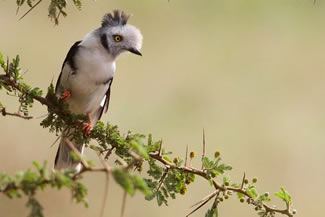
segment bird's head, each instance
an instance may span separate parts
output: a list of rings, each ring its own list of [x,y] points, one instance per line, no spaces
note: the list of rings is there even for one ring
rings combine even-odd
[[[141,32],[134,26],[126,23],[130,16],[121,11],[115,10],[113,14],[109,13],[104,15],[102,22],[101,28],[99,28],[100,39],[102,44],[108,51],[113,57],[118,57],[122,53],[126,51],[136,54],[141,56],[140,50],[142,46],[142,42],[143,38]]]

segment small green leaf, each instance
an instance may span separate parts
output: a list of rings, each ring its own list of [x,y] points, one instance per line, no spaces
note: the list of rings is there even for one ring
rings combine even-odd
[[[43,212],[43,208],[37,200],[33,198],[30,198],[27,203],[27,204],[25,205],[31,209],[30,215],[29,213],[28,217],[44,217]]]
[[[113,176],[116,182],[126,191],[132,196],[135,194],[135,187],[130,176],[125,170],[121,169],[114,169],[113,172]]]
[[[146,150],[143,146],[142,144],[141,144],[137,141],[131,141],[130,143],[131,145],[140,156],[146,159],[150,158],[149,157],[149,156]]]
[[[2,53],[0,51],[0,64],[4,71],[6,70],[5,63],[5,61],[4,61]]]
[[[165,156],[162,158],[170,163],[172,163],[172,161],[169,157]]]
[[[138,189],[146,196],[150,196],[152,193],[144,179],[136,175],[135,174],[132,178],[133,183],[136,189]]]
[[[237,193],[238,198],[240,199],[244,197],[245,195],[241,193]]]
[[[276,192],[275,195],[276,196],[278,197],[287,203],[291,205],[292,205],[292,200],[290,194],[282,187],[280,189],[281,191],[280,192]]]
[[[258,213],[259,216],[264,216],[265,212],[266,211],[261,211],[259,212]]]
[[[258,196],[258,194],[256,190],[254,185],[250,185],[246,190],[247,194],[253,198],[254,199],[256,199]]]
[[[212,167],[214,163],[207,158],[208,157],[204,157],[203,156],[202,161],[204,168],[208,169]]]
[[[34,161],[33,160],[33,164],[37,170],[41,170],[42,167],[41,166],[38,162]]]

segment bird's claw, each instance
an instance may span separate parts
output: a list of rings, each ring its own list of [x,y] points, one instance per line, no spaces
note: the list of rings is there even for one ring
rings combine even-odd
[[[92,129],[92,125],[89,121],[88,123],[85,123],[82,129],[84,133],[85,138],[86,137],[89,136]]]
[[[71,92],[69,90],[65,90],[67,91],[64,91],[60,98],[61,99],[65,100],[64,101],[68,100],[71,96]]]

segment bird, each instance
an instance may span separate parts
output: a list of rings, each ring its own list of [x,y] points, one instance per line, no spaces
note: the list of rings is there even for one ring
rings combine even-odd
[[[142,46],[143,36],[138,28],[128,23],[130,16],[124,12],[119,10],[115,10],[111,13],[108,13],[103,16],[100,27],[86,34],[82,40],[75,42],[68,52],[62,66],[61,71],[56,84],[55,91],[56,96],[66,102],[69,106],[70,111],[75,114],[82,114],[88,116],[88,122],[83,127],[84,136],[88,136],[104,112],[107,112],[109,105],[112,84],[116,68],[116,61],[121,54],[128,52],[142,56],[140,51]],[[69,153],[73,151],[67,142],[68,132],[64,130],[62,133],[54,164],[54,170],[74,169],[78,173],[82,168],[80,161],[73,159]],[[72,140],[70,141],[78,151],[82,154],[84,150],[84,143]]]

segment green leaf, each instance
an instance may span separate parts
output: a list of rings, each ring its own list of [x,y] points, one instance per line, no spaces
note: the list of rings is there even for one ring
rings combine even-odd
[[[152,134],[149,134],[148,136],[148,140],[147,145],[150,146],[152,145]]]
[[[146,150],[143,145],[138,142],[140,141],[131,141],[130,143],[131,145],[140,156],[146,159],[150,158],[149,157],[149,156]]]
[[[258,194],[254,185],[250,185],[246,190],[247,194],[253,198],[254,199],[256,199],[258,196]]]
[[[114,169],[113,172],[113,176],[116,182],[126,191],[132,196],[135,194],[135,187],[133,183],[132,179],[128,173],[125,170],[121,169]]]
[[[40,164],[38,162],[34,161],[32,162],[36,169],[39,170],[42,168]]]
[[[209,209],[205,215],[205,217],[218,217],[218,211],[217,207],[215,208],[213,208]]]
[[[0,64],[4,71],[6,70],[5,63],[5,61],[4,61],[2,53],[0,51]]]
[[[265,212],[266,211],[261,211],[259,212],[258,213],[259,216],[264,216]]]
[[[30,215],[29,213],[28,217],[44,217],[43,213],[41,212],[43,212],[43,208],[37,200],[33,198],[30,198],[27,203],[26,206],[30,208],[31,210]]]
[[[278,197],[287,203],[291,205],[292,205],[292,200],[290,194],[282,187],[280,189],[281,191],[280,192],[276,192],[275,195],[276,196]]]
[[[231,176],[227,175],[223,177],[223,184],[225,185],[227,182],[229,185],[230,181],[230,177]]]
[[[88,203],[85,197],[87,196],[88,191],[86,187],[86,186],[81,183],[77,182],[78,183],[74,183],[72,190],[73,190],[72,193],[73,198],[78,202],[76,203],[82,202],[86,208],[88,207]]]
[[[212,167],[214,163],[212,162],[214,161],[210,161],[207,157],[203,157],[202,160],[202,161],[204,168],[208,169]]]
[[[232,185],[231,183],[231,187],[238,188],[241,186],[241,185],[237,183],[233,183]]]
[[[243,198],[245,195],[241,193],[238,192],[237,195],[239,199]]]
[[[228,165],[222,164],[220,165],[219,165],[217,169],[223,172],[225,170],[232,170],[232,167]]]
[[[169,157],[165,156],[163,156],[163,159],[169,162],[170,163],[172,163],[172,161]]]
[[[134,175],[132,179],[134,185],[136,189],[139,189],[145,196],[149,196],[152,195],[152,191],[149,188],[147,184],[144,179],[136,175]]]

